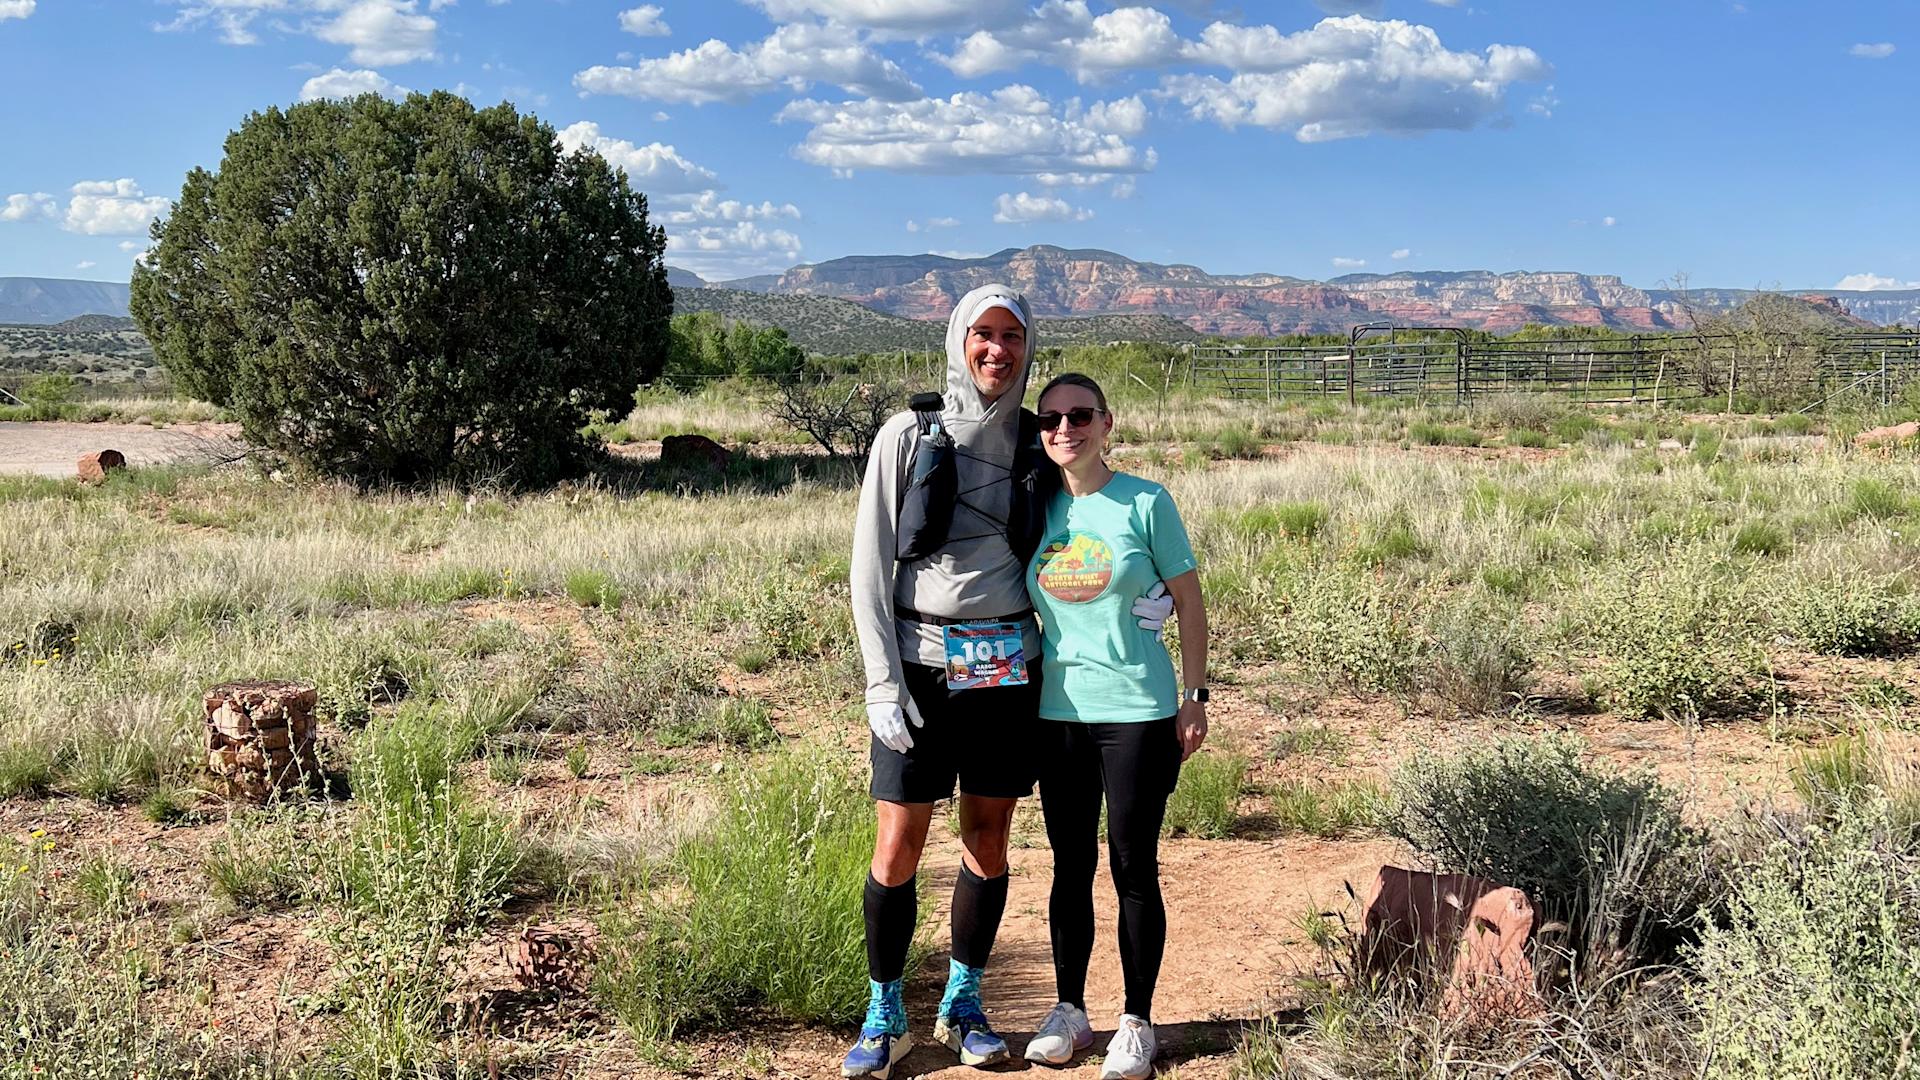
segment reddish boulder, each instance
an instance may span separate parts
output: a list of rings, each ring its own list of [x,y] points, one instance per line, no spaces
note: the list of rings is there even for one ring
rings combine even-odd
[[[1876,428],[1861,433],[1855,437],[1854,442],[1859,446],[1894,445],[1920,436],[1920,422],[1910,421],[1896,425]]]
[[[666,468],[686,468],[724,470],[732,455],[724,447],[706,436],[690,434],[667,436],[662,442],[660,464]]]
[[[1370,971],[1382,972],[1410,964],[1446,982],[1440,1005],[1443,1014],[1487,1019],[1534,1015],[1540,1010],[1533,968],[1525,952],[1536,921],[1532,904],[1521,890],[1467,875],[1435,874],[1388,866],[1380,869],[1366,903],[1360,957]]]
[[[108,472],[126,467],[126,459],[121,452],[111,449],[106,449],[79,457],[77,464],[77,475],[79,480],[86,483],[96,483],[104,480]]]

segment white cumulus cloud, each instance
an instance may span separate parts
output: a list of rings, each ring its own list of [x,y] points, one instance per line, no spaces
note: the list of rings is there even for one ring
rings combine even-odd
[[[845,174],[861,167],[913,173],[1038,175],[1046,173],[1123,174],[1151,171],[1158,159],[1154,150],[1138,148],[1121,134],[1096,129],[1084,116],[1077,119],[1060,115],[1044,95],[1030,87],[1015,84],[990,93],[969,92],[896,104],[871,100],[834,103],[811,100],[792,101],[776,117],[781,121],[809,123],[810,129],[794,153],[800,160]]]
[[[798,219],[801,213],[792,203],[776,204],[766,201],[756,204],[720,199],[715,191],[707,190],[687,199],[670,200],[671,208],[659,217],[668,224],[680,225],[719,222],[737,222],[781,218]]]
[[[167,212],[171,201],[164,197],[146,196],[133,179],[122,178],[117,180],[85,181],[73,185],[63,224],[66,230],[89,235],[132,235],[145,233],[153,220]]]
[[[729,225],[716,225],[690,229],[668,229],[667,250],[670,262],[710,280],[784,270],[799,260],[802,244],[798,236],[781,229],[770,229],[752,221],[742,221]]]
[[[1903,281],[1890,277],[1872,273],[1859,273],[1844,276],[1833,288],[1844,291],[1871,291],[1920,289],[1920,281]]]
[[[1231,128],[1245,124],[1290,131],[1304,143],[1384,133],[1406,134],[1437,130],[1465,130],[1500,114],[1508,85],[1547,78],[1552,68],[1529,47],[1495,44],[1478,53],[1448,50],[1433,29],[1396,20],[1378,21],[1355,15],[1325,20],[1308,30],[1286,35],[1272,28],[1212,24],[1188,52],[1188,58],[1232,69],[1231,79],[1187,73],[1163,78],[1161,94],[1187,106],[1193,116]]]
[[[82,260],[76,264],[75,269],[83,271],[94,267],[98,264],[92,260]]]
[[[655,5],[645,5],[620,12],[619,24],[625,32],[639,36],[668,36],[671,32],[670,27],[662,20],[663,10]]]
[[[994,222],[1004,224],[1016,224],[1044,222],[1086,221],[1094,216],[1093,211],[1072,206],[1064,200],[1056,197],[1020,192],[1016,194],[1000,194],[995,201]]]
[[[595,122],[581,121],[560,130],[557,137],[563,148],[569,150],[590,149],[598,153],[611,164],[625,170],[632,186],[651,195],[686,194],[707,191],[715,187],[717,174],[681,156],[673,146],[656,142],[644,146],[603,135]]]
[[[1333,257],[1331,261],[1334,267],[1342,269],[1353,269],[1364,268],[1367,264],[1367,260],[1363,258]]]
[[[402,96],[409,92],[406,88],[396,85],[375,71],[365,69],[347,70],[337,67],[306,80],[300,91],[300,100],[341,99],[371,93],[389,97]]]
[[[33,14],[36,8],[36,0],[0,0],[0,21],[11,19],[23,19]]]
[[[324,41],[351,47],[350,59],[353,63],[371,67],[406,63],[434,58],[437,21],[429,15],[418,14],[416,0],[357,0],[316,30],[314,35]]]
[[[54,219],[59,216],[58,203],[51,194],[42,192],[9,194],[6,198],[5,205],[0,207],[0,222],[9,222],[39,219]]]
[[[1002,28],[977,30],[959,42],[950,53],[933,57],[961,77],[972,78],[1010,71],[1029,63],[1044,62],[1066,69],[1083,81],[1095,81],[1113,73],[1159,66],[1179,60],[1185,46],[1166,15],[1151,7],[1123,7],[1095,16],[1084,0],[1045,0],[1020,22]]]
[[[1600,222],[1603,227],[1611,228],[1617,224],[1617,219],[1613,216],[1609,215],[1603,217]]]
[[[1394,260],[1404,260],[1408,258],[1413,254],[1410,248],[1400,248],[1392,251],[1390,257]]]
[[[1893,55],[1896,51],[1896,46],[1888,41],[1878,43],[1858,43],[1851,46],[1848,52],[1854,57],[1866,59],[1884,59]]]
[[[661,58],[641,59],[629,67],[595,66],[575,74],[574,85],[584,92],[696,104],[715,102],[742,103],[762,93],[781,88],[798,92],[817,82],[839,86],[848,92],[891,101],[909,100],[922,92],[899,65],[838,28],[806,24],[780,26],[768,38],[739,50],[717,39]]]
[[[1017,19],[1025,10],[1026,0],[747,0],[776,20],[783,21],[812,17],[858,28],[914,34],[957,31],[963,28],[998,25]]]
[[[952,217],[942,216],[930,218],[923,222],[911,219],[906,222],[906,231],[913,233],[938,229],[958,227],[961,223],[959,219]]]

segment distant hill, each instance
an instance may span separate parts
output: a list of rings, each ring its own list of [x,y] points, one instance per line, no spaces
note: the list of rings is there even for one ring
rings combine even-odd
[[[938,321],[901,318],[836,298],[795,294],[769,294],[711,287],[698,289],[674,289],[676,313],[712,311],[731,319],[784,329],[794,342],[810,352],[837,355],[865,352],[940,351],[944,348],[945,316]],[[1120,314],[1064,319],[1039,319],[1038,337],[1042,347],[1127,341],[1155,341],[1171,343],[1198,340],[1203,336],[1177,320],[1153,314]]]
[[[698,288],[707,285],[706,281],[693,272],[669,265],[667,271],[669,285],[676,288]]]
[[[105,315],[125,318],[128,314],[131,287],[124,283],[21,277],[0,277],[0,324],[34,325],[56,324],[81,315]]]
[[[1531,323],[1659,332],[1683,327],[1683,305],[1673,293],[1638,289],[1615,276],[1562,272],[1416,271],[1349,275],[1322,282],[1269,273],[1215,275],[1192,265],[1143,262],[1110,251],[1037,245],[968,260],[930,254],[850,256],[793,268],[769,282],[760,277],[731,284],[774,294],[809,294],[844,299],[907,318],[930,319],[945,314],[967,291],[987,283],[1004,283],[1022,291],[1042,316],[1136,313],[1168,316],[1205,335],[1241,336],[1341,332],[1363,323],[1462,326],[1504,334]],[[1834,290],[1793,290],[1801,296],[1835,301],[1854,316],[1879,325],[1920,322],[1920,292],[1854,292]],[[1734,309],[1753,295],[1752,290],[1704,289],[1690,293],[1695,306],[1722,311]]]

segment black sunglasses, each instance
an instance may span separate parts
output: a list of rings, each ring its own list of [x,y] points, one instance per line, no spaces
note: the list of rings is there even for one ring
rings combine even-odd
[[[1036,415],[1041,431],[1054,431],[1064,417],[1073,428],[1083,428],[1089,426],[1097,414],[1104,413],[1106,410],[1090,407],[1080,407],[1063,412],[1041,412]]]

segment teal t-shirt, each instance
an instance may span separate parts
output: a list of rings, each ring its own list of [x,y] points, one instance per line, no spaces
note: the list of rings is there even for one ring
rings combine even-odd
[[[1141,629],[1130,607],[1159,580],[1169,580],[1197,567],[1187,534],[1169,493],[1160,484],[1118,472],[1098,492],[1076,498],[1060,490],[1048,504],[1044,540],[1028,567],[1028,589],[1043,626],[1043,671],[1040,716],[1047,719],[1090,722],[1143,722],[1176,714],[1179,703],[1177,673],[1167,649],[1151,632]]]

